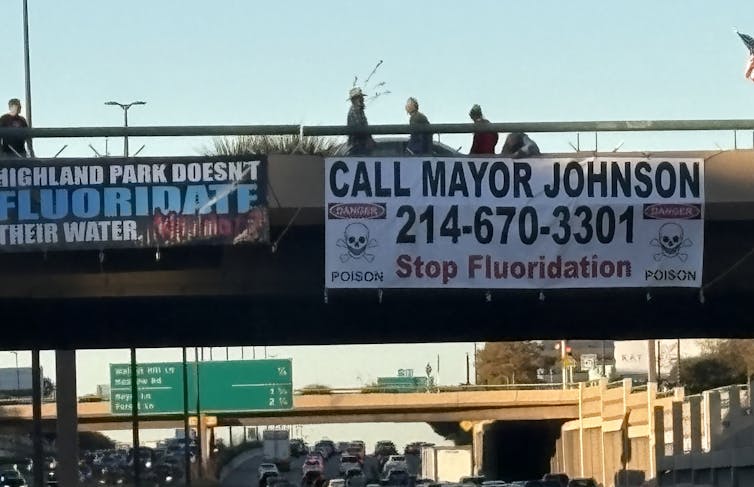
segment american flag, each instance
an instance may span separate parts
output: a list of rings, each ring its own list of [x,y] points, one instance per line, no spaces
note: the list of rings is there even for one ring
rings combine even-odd
[[[745,77],[750,80],[754,82],[754,38],[746,34],[739,32],[736,28],[734,30],[745,44],[749,51],[750,57],[747,63],[745,70]]]
[[[739,32],[736,29],[736,32],[741,39],[749,50],[750,54],[754,56],[754,38],[746,34]]]

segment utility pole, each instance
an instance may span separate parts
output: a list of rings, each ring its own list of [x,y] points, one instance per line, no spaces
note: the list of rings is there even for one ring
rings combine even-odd
[[[562,388],[563,390],[567,389],[567,378],[566,355],[566,340],[561,340],[560,345],[561,358]]]
[[[680,338],[677,338],[677,342],[676,344],[677,348],[676,353],[677,365],[676,363],[677,377],[677,386],[681,386],[682,385],[681,380],[681,342]]]
[[[466,353],[466,385],[469,386],[470,384],[470,360],[469,355],[470,354]]]

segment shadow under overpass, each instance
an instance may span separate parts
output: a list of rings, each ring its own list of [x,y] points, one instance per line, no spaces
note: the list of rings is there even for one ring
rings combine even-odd
[[[489,479],[508,481],[539,479],[546,473],[550,472],[550,460],[555,452],[555,443],[560,434],[560,429],[564,421],[560,420],[540,420],[538,421],[498,421],[492,424],[485,430],[484,439],[483,462],[483,474]]]

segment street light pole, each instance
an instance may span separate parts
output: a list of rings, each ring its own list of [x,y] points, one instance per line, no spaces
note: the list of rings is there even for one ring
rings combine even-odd
[[[124,127],[127,128],[128,126],[128,110],[133,106],[140,105],[144,105],[147,103],[143,101],[136,101],[126,104],[121,103],[114,101],[109,101],[104,104],[110,106],[119,106],[124,112]],[[128,135],[124,133],[124,157],[129,157]]]
[[[27,0],[23,0],[23,24],[24,46],[25,87],[25,97],[27,121],[29,126],[33,126],[32,121],[32,106],[31,91],[30,68],[29,39],[28,3]]]

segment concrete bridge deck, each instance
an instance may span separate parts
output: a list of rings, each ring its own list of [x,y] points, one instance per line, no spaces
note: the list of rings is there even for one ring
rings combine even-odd
[[[572,419],[578,417],[579,392],[575,389],[561,390],[512,389],[508,390],[419,393],[319,394],[294,396],[293,409],[286,411],[269,412],[207,413],[217,417],[218,426],[250,425],[376,422],[453,422],[483,420],[509,420]],[[131,429],[131,416],[115,416],[110,413],[110,401],[78,403],[79,430],[90,430]],[[0,405],[0,428],[30,425],[32,416],[31,405]],[[181,414],[140,416],[145,428],[177,428],[183,425]],[[56,403],[44,403],[42,411],[43,421],[54,422],[56,415]]]

